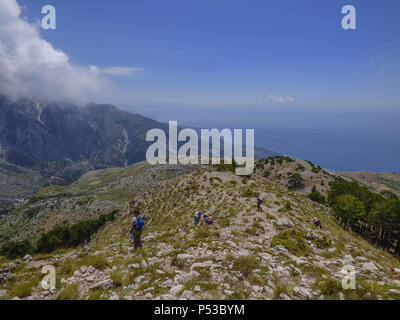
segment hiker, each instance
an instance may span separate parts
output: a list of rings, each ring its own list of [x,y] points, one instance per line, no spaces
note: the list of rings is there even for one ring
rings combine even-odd
[[[313,218],[312,223],[321,229],[322,229],[322,224],[318,218]]]
[[[258,196],[256,196],[257,200],[258,211],[259,209],[261,211],[262,210],[261,205],[263,202],[263,200]]]
[[[202,214],[201,211],[196,211],[194,214],[194,220],[195,226],[198,226],[200,221],[201,221]]]
[[[142,239],[141,241],[142,230],[144,226],[144,220],[137,208],[134,212],[134,216],[132,220],[131,237],[133,237],[134,244],[134,248],[135,250],[142,247]]]
[[[206,215],[204,215],[204,224],[207,226],[212,224],[213,223],[213,219],[212,221],[211,217],[209,217]]]

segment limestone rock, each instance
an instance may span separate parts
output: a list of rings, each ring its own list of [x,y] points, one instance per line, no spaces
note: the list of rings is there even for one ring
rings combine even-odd
[[[103,288],[104,290],[108,290],[112,288],[114,284],[113,281],[114,280],[108,279],[103,281],[102,281],[95,284],[90,287],[91,290],[96,289]]]
[[[182,285],[177,285],[173,287],[169,290],[169,292],[170,294],[175,296],[177,295],[179,291],[180,291],[185,287]]]

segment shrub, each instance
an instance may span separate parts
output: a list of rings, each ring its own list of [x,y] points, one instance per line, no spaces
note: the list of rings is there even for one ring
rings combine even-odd
[[[239,271],[244,275],[242,276],[248,277],[252,272],[255,269],[259,266],[259,263],[254,256],[249,255],[247,256],[242,256],[238,258],[234,261],[233,268],[238,271]]]
[[[287,188],[290,190],[294,191],[299,190],[304,188],[304,181],[300,174],[296,173],[297,174],[291,174],[289,179],[288,181]]]
[[[270,171],[272,170],[265,170],[263,174],[263,175],[265,178],[269,178],[272,172]]]
[[[380,192],[381,196],[385,198],[386,199],[395,199],[395,200],[399,199],[397,195],[391,191],[389,190],[384,190]]]
[[[254,192],[252,192],[248,187],[242,194],[241,196],[244,197],[253,197],[255,196]]]
[[[14,287],[13,287],[10,294],[12,297],[16,297],[23,298],[31,295],[32,291],[33,284],[29,282],[21,282],[23,283],[19,283]]]
[[[223,172],[228,171],[235,172],[237,165],[236,161],[233,158],[231,164],[225,164],[223,159],[220,162],[220,164],[216,165],[216,169],[217,171],[221,171]]]
[[[337,280],[331,278],[325,279],[318,278],[315,285],[317,289],[319,289],[322,295],[329,299],[337,299],[338,295],[338,293],[342,291],[342,287],[341,283]]]
[[[58,300],[77,300],[79,297],[79,285],[78,283],[75,283],[68,285],[63,289],[60,291],[56,298]]]
[[[85,256],[79,260],[78,265],[79,267],[84,265],[87,266],[91,265],[97,269],[102,270],[109,266],[109,263],[108,263],[106,258],[102,255],[87,255]]]
[[[319,248],[323,249],[331,246],[331,242],[324,234],[322,238],[317,238],[313,240],[313,243]]]
[[[324,196],[318,191],[317,191],[315,186],[313,186],[311,193],[308,195],[309,199],[310,199],[315,202],[322,204],[325,204],[326,202],[326,200]]]
[[[25,240],[24,241],[18,242],[11,241],[4,244],[0,250],[0,254],[5,256],[6,258],[11,259],[22,257],[27,254],[32,253],[34,250],[29,241]]]
[[[113,280],[114,285],[117,287],[121,287],[124,283],[124,281],[123,276],[121,272],[117,270],[113,270],[110,275],[110,279]]]
[[[305,255],[309,253],[310,249],[303,236],[301,233],[293,229],[289,229],[281,232],[277,234],[273,237],[271,242],[271,246],[282,245],[291,252],[297,255]]]
[[[95,219],[85,220],[70,226],[59,226],[52,230],[42,235],[39,239],[36,246],[36,250],[39,252],[50,252],[56,249],[61,248],[68,248],[73,247],[85,242],[89,241],[92,235],[96,232],[106,223],[110,221],[114,220],[116,211],[114,211],[108,214],[104,214]]]

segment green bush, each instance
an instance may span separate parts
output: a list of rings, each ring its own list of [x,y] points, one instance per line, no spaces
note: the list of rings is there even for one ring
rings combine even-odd
[[[248,188],[249,189],[247,189],[243,192],[241,196],[244,197],[254,197],[255,195],[255,193]]]
[[[247,256],[243,256],[239,257],[235,260],[233,265],[233,269],[239,271],[243,274],[243,276],[247,277],[251,274],[253,270],[259,267],[259,263],[254,256],[249,255]]]
[[[384,190],[380,192],[380,195],[386,199],[392,199],[396,200],[399,199],[397,195],[393,192],[389,190]]]
[[[56,298],[58,300],[77,300],[79,297],[79,285],[78,283],[74,283],[68,285],[60,291]]]
[[[116,211],[114,211],[108,214],[104,214],[95,219],[89,220],[85,220],[70,226],[59,226],[52,230],[42,235],[38,241],[35,249],[39,252],[50,252],[56,249],[61,248],[68,248],[73,247],[85,242],[89,241],[92,235],[96,232],[109,221],[114,220]]]
[[[291,252],[297,255],[306,255],[309,253],[310,249],[303,236],[301,233],[293,229],[289,229],[281,232],[277,234],[272,238],[271,245],[273,247],[277,245],[282,245]]]
[[[291,174],[288,181],[287,188],[292,191],[294,191],[299,190],[304,188],[304,181],[301,175],[297,173],[295,174]]]
[[[22,257],[27,254],[32,253],[34,250],[31,244],[27,240],[23,240],[25,241],[17,242],[11,241],[4,244],[0,250],[0,254],[5,256],[6,258],[11,259]]]
[[[326,202],[326,200],[324,196],[318,191],[317,191],[315,186],[313,186],[311,193],[308,195],[309,199],[310,199],[315,202],[322,204],[325,204]]]

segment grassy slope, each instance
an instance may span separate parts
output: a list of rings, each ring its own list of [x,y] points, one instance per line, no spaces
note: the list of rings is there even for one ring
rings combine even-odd
[[[30,169],[20,167],[6,162],[0,159],[0,192],[1,196],[0,203],[0,212],[9,210],[21,203],[25,199],[33,194],[46,184],[46,179],[36,172]]]
[[[337,172],[341,175],[352,179],[353,180],[370,187],[376,191],[379,192],[383,190],[390,190],[400,196],[400,173],[382,173],[368,172],[362,171],[364,172]]]
[[[193,298],[254,298],[263,299],[284,298],[284,294],[292,298],[302,298],[298,288],[305,288],[311,292],[309,298],[315,299],[323,295],[325,299],[337,299],[342,291],[347,299],[386,298],[399,298],[398,294],[388,291],[399,287],[399,274],[391,272],[392,268],[400,268],[399,260],[378,249],[356,235],[343,230],[325,207],[314,203],[301,194],[290,192],[281,185],[257,174],[250,179],[237,177],[230,172],[218,172],[208,169],[201,169],[184,176],[165,180],[158,187],[149,188],[143,203],[143,213],[147,220],[144,236],[145,248],[134,254],[131,250],[132,245],[128,235],[131,217],[127,214],[126,205],[122,209],[118,219],[101,230],[89,244],[89,254],[81,250],[63,250],[56,254],[35,257],[37,261],[20,264],[16,277],[23,279],[10,284],[6,298],[10,298],[33,284],[25,278],[29,267],[40,265],[40,262],[56,264],[59,277],[69,278],[82,265],[94,265],[98,270],[94,282],[112,277],[116,286],[111,290],[88,290],[94,280],[85,278],[58,285],[59,290],[45,298],[103,298],[116,297],[128,299],[163,298],[171,299],[178,298],[184,290],[190,290]],[[114,174],[120,178],[116,171],[111,170],[107,173],[90,173],[69,188],[70,192],[95,192],[96,196],[117,197],[109,188]],[[358,272],[356,290],[345,291],[340,287],[341,269],[346,264],[354,264]],[[193,212],[199,209],[214,218],[215,224],[210,227],[194,227],[192,220]],[[264,201],[263,212],[257,212],[255,199],[249,196],[249,191],[260,194]],[[377,270],[368,275],[363,265],[367,260],[377,265]],[[316,216],[322,221],[323,230],[316,229],[309,221]],[[279,223],[283,219],[289,220],[294,225],[285,232]],[[174,296],[169,294],[170,286],[182,285]],[[309,240],[307,234],[313,232],[318,235],[318,239]],[[278,250],[277,244],[283,245],[289,252],[283,253]],[[44,190],[40,194],[56,194],[60,191]],[[145,260],[146,264],[135,268],[130,266]],[[193,276],[182,279],[176,278],[179,273]],[[122,189],[117,192],[123,203]],[[43,298],[38,291],[33,296],[37,298]],[[361,255],[364,259],[354,260]],[[194,277],[191,269],[197,272]],[[204,263],[196,267],[195,263]]]
[[[162,166],[154,168],[145,163],[139,163],[126,168],[118,168],[101,170],[87,173],[74,183],[69,186],[49,186],[40,190],[26,202],[11,213],[1,218],[0,223],[0,243],[9,240],[29,239],[31,241],[35,241],[41,233],[50,230],[57,225],[67,223],[73,223],[83,219],[92,218],[119,208],[136,197],[140,197],[152,190],[160,181],[189,172],[193,169],[187,166],[178,166],[174,167]]]

